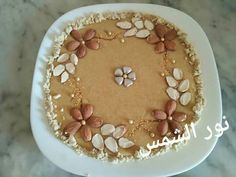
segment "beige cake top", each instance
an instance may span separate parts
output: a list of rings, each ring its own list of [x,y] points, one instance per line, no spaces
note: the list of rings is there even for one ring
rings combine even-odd
[[[53,56],[49,57],[47,74],[44,86],[45,92],[47,115],[57,137],[80,153],[89,155],[97,158],[118,161],[147,158],[171,148],[175,148],[179,143],[174,143],[169,146],[164,146],[154,149],[150,155],[144,157],[140,151],[145,151],[147,144],[157,140],[162,141],[164,137],[173,138],[185,133],[187,125],[197,120],[202,109],[203,102],[199,63],[191,45],[185,40],[185,34],[172,24],[159,17],[151,15],[131,12],[115,13],[93,14],[79,18],[76,22],[70,23],[63,33],[56,38],[54,48]]]

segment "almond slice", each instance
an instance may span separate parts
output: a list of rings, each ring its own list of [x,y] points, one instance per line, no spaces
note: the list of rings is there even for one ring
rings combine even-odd
[[[121,76],[119,77],[123,76],[123,72],[121,68],[117,68],[114,73],[115,76]]]
[[[66,65],[66,69],[70,74],[74,74],[75,72],[75,68],[74,64],[70,63],[67,63]]]
[[[179,68],[174,68],[173,71],[173,75],[176,80],[180,80],[183,79],[183,71]]]
[[[115,129],[114,125],[110,124],[106,124],[102,126],[101,129],[101,134],[104,135],[108,135],[112,134],[115,130]]]
[[[103,150],[104,148],[104,142],[102,136],[99,134],[95,134],[92,139],[92,143],[95,148],[99,150]]]
[[[105,142],[105,147],[106,145],[107,149],[114,153],[118,152],[118,145],[116,141],[113,137],[110,137],[106,138],[104,142]]]
[[[179,96],[179,92],[175,89],[171,87],[168,87],[166,91],[169,97],[174,100],[178,100],[180,95]]]
[[[129,86],[133,85],[134,82],[132,80],[128,79],[124,79],[124,85],[125,87],[129,87]]]
[[[128,139],[127,138],[123,138],[123,137],[119,139],[118,142],[119,146],[122,148],[129,148],[135,145],[134,144],[134,143]]]
[[[144,25],[142,20],[139,20],[134,23],[134,24],[137,29],[141,29],[145,26]]]
[[[127,131],[127,127],[123,125],[116,127],[114,132],[113,133],[113,137],[116,139],[118,139],[124,135]]]
[[[126,21],[120,21],[122,22],[117,22],[116,24],[119,28],[124,29],[129,29],[133,26],[132,25],[130,22]]]
[[[129,74],[132,70],[132,68],[128,66],[124,66],[123,68],[123,72],[126,74]]]
[[[66,71],[62,73],[61,78],[61,83],[62,83],[66,82],[69,78],[69,75]]]
[[[152,29],[153,31],[154,27],[153,23],[149,20],[145,20],[144,23],[145,28],[151,31]]]
[[[134,81],[135,79],[136,81],[136,73],[134,72],[132,72],[128,74],[128,78]]]
[[[79,64],[78,63],[78,58],[74,53],[70,55],[70,59],[71,63],[73,63],[75,65]]]
[[[122,84],[124,80],[124,78],[122,77],[115,77],[115,80],[118,85],[122,85]]]
[[[178,83],[177,82],[172,76],[167,76],[166,79],[168,86],[172,87],[176,87]]]
[[[145,38],[149,36],[150,34],[149,30],[145,29],[141,30],[136,33],[136,37],[139,38]]]
[[[132,28],[124,33],[124,37],[127,37],[134,36],[137,32],[138,31],[136,27],[135,27],[133,28]]]
[[[137,21],[139,21],[141,19],[137,17],[133,17],[131,20],[133,24]]]
[[[61,55],[60,55],[57,60],[57,62],[61,63],[66,62],[69,58],[69,54],[65,53]]]
[[[61,64],[57,65],[53,70],[53,76],[57,76],[61,75],[64,70],[65,70],[65,66]]]
[[[190,92],[186,92],[182,94],[180,98],[180,103],[184,106],[186,106],[191,100],[191,93]]]
[[[182,81],[181,81],[178,88],[178,91],[182,92],[186,92],[189,88],[189,84],[190,86],[189,81],[190,80],[186,79]]]

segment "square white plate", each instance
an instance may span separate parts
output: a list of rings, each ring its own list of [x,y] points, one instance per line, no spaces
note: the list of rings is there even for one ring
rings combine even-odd
[[[203,138],[208,135],[206,128],[208,126],[213,127],[217,122],[221,122],[222,111],[221,94],[217,70],[212,49],[206,36],[200,25],[189,16],[178,10],[171,8],[157,5],[147,4],[102,4],[78,8],[65,14],[55,21],[46,33],[39,50],[35,67],[32,89],[31,102],[31,125],[34,137],[38,146],[41,151],[48,159],[61,168],[75,174],[94,177],[123,177],[164,176],[177,174],[190,169],[197,165],[207,157],[214,147],[217,141],[215,137],[207,141]],[[56,138],[51,129],[46,118],[44,109],[43,92],[42,86],[45,74],[45,70],[47,65],[45,58],[50,55],[51,49],[55,35],[60,34],[68,23],[83,15],[92,12],[122,11],[126,10],[136,11],[158,15],[175,24],[181,29],[188,34],[188,40],[192,43],[201,62],[202,76],[204,84],[204,95],[207,101],[207,104],[203,112],[201,119],[196,127],[197,139],[191,139],[189,143],[177,152],[171,151],[158,157],[148,160],[113,165],[115,164],[104,162],[85,156],[80,156]]]

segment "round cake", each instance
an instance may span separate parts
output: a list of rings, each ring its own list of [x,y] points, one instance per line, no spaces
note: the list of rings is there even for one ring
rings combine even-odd
[[[57,137],[80,154],[84,154],[98,159],[119,162],[149,158],[172,149],[177,149],[188,142],[186,138],[181,141],[173,141],[169,144],[163,143],[151,149],[146,146],[167,140],[176,139],[184,135],[190,126],[198,120],[204,103],[200,73],[199,62],[192,46],[187,40],[186,34],[173,24],[158,16],[136,12],[106,12],[108,13],[91,14],[81,17],[72,22],[69,22],[64,31],[55,38],[52,55],[48,57],[48,64],[44,86],[47,117]]]

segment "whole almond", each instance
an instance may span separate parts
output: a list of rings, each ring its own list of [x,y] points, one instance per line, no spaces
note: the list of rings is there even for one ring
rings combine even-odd
[[[83,116],[83,120],[84,118],[85,120],[89,118],[93,113],[93,106],[90,104],[82,104],[81,107],[81,112]]]
[[[164,41],[165,47],[169,50],[174,51],[176,46],[175,42],[166,40]]]
[[[177,104],[176,101],[172,100],[169,100],[166,104],[165,109],[168,116],[171,116],[174,112],[176,109]]]
[[[95,37],[96,33],[96,30],[92,29],[88,29],[85,33],[83,37],[83,40],[87,41],[90,40]]]
[[[125,125],[121,125],[121,126],[116,127],[114,132],[113,133],[113,137],[117,139],[118,139],[124,135],[127,131],[127,127]]]
[[[73,135],[78,131],[81,126],[81,123],[76,121],[72,121],[74,122],[71,122],[64,127],[63,131],[63,135],[67,137],[71,136],[75,136]]]
[[[163,42],[158,42],[156,45],[155,50],[157,53],[161,53],[165,52],[165,46]]]
[[[76,54],[79,58],[81,58],[85,56],[87,52],[87,49],[85,45],[80,45]]]
[[[168,131],[168,122],[166,120],[159,122],[159,123],[157,127],[157,129],[160,135],[162,136],[166,135],[166,134]]]
[[[103,123],[102,119],[98,117],[94,116],[92,116],[87,120],[87,124],[92,127],[95,128],[96,128],[100,127]]]
[[[80,42],[78,41],[70,41],[66,46],[67,50],[70,51],[74,51],[80,46]]]
[[[173,29],[169,31],[165,34],[165,39],[168,40],[172,40],[176,38],[177,34],[176,30]]]
[[[179,112],[174,112],[172,115],[173,119],[177,121],[178,122],[182,122],[186,120],[187,119],[187,115],[185,113]]]
[[[91,141],[92,135],[92,133],[90,129],[87,125],[83,125],[85,126],[82,126],[81,133],[81,135],[84,141],[89,142],[87,141]]]
[[[179,123],[175,121],[170,121],[170,123],[169,121],[170,127],[172,131],[172,132],[176,132],[179,131],[180,135],[183,131],[183,128],[180,123]]]
[[[72,117],[73,118],[76,120],[82,120],[83,119],[81,111],[77,108],[71,108],[70,113],[70,114]]]
[[[167,114],[164,112],[160,110],[154,110],[153,113],[155,118],[159,120],[165,120],[167,118]]]
[[[91,49],[95,50],[99,49],[100,45],[98,41],[94,39],[91,40],[86,42],[86,46]]]
[[[152,33],[148,36],[147,41],[148,43],[153,44],[154,44],[160,41],[160,39],[155,33]]]
[[[166,26],[161,24],[157,24],[155,27],[155,30],[159,37],[162,37],[160,38],[164,37],[165,33],[166,35],[167,30],[168,30]]]
[[[78,41],[82,40],[82,37],[79,31],[77,30],[72,30],[70,34],[74,39]]]

